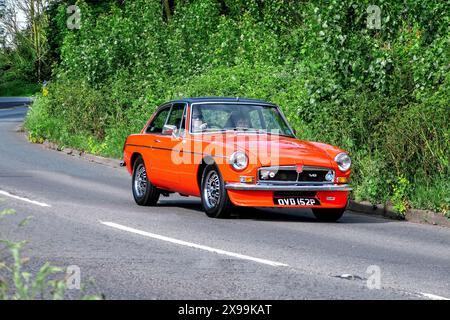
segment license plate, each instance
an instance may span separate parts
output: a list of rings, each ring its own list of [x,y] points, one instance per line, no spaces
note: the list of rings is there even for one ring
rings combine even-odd
[[[275,205],[286,206],[309,206],[320,205],[320,201],[318,199],[314,198],[310,198],[292,197],[285,197],[281,198],[274,198],[274,203]]]

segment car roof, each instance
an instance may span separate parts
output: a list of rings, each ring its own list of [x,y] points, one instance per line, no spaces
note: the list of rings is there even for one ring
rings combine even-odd
[[[246,104],[250,103],[255,104],[268,105],[275,106],[275,104],[262,100],[256,99],[252,99],[236,97],[194,97],[190,98],[184,98],[167,102],[170,103],[186,103],[186,102],[190,104],[195,103],[219,102],[223,102],[230,103],[231,102]]]

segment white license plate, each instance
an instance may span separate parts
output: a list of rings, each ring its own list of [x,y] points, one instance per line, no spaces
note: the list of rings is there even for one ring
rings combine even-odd
[[[274,204],[282,206],[309,206],[320,205],[320,201],[318,199],[312,198],[289,197],[288,197],[285,197],[281,198],[274,198]]]

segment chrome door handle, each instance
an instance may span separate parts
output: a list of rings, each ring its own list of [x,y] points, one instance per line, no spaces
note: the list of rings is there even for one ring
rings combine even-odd
[[[158,139],[155,139],[154,141],[155,143],[159,143],[162,142]]]

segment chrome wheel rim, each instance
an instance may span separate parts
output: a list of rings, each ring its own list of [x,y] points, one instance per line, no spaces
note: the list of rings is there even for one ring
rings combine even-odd
[[[220,179],[218,174],[214,171],[210,171],[207,175],[205,181],[205,186],[203,192],[205,204],[209,209],[214,208],[219,204],[221,196],[220,191]]]
[[[135,171],[134,188],[135,194],[140,198],[144,196],[146,192],[148,183],[147,178],[145,167],[143,164],[139,164]]]

